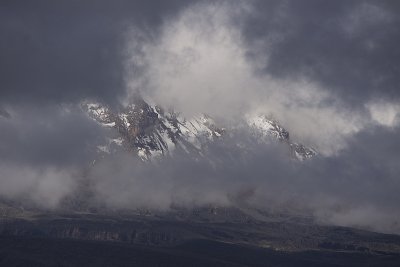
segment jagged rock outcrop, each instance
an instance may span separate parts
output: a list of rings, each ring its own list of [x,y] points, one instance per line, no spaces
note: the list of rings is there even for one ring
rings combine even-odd
[[[115,111],[103,104],[86,102],[82,105],[89,116],[102,125],[102,126],[115,129],[116,135],[108,140],[108,143],[98,147],[99,151],[103,153],[112,153],[119,149],[126,149],[131,150],[144,161],[150,160],[160,156],[173,155],[176,150],[189,154],[195,157],[202,157],[205,153],[208,147],[216,140],[223,139],[226,133],[232,133],[236,129],[217,126],[214,120],[209,116],[203,114],[187,119],[173,111],[166,111],[157,106],[152,106],[147,103],[141,98],[137,98],[133,103],[119,110]],[[315,155],[316,151],[301,144],[295,143],[290,140],[289,133],[278,122],[269,119],[265,116],[261,115],[247,118],[241,126],[247,128],[259,143],[267,143],[276,140],[287,145],[292,157],[302,160],[309,159]]]

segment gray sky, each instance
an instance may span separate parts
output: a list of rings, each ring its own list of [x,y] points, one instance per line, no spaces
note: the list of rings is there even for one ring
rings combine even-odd
[[[291,203],[300,203],[292,209],[308,210],[329,223],[365,226],[384,231],[399,231],[400,149],[400,61],[400,4],[396,1],[320,1],[316,0],[292,1],[33,1],[13,1],[0,2],[0,195],[13,198],[26,194],[39,203],[48,203],[54,208],[60,199],[75,190],[81,168],[94,157],[90,149],[103,139],[104,131],[78,111],[79,102],[89,98],[97,99],[114,106],[126,104],[136,91],[140,91],[145,98],[165,106],[171,106],[188,116],[206,111],[218,119],[234,121],[238,116],[265,113],[277,119],[288,130],[294,139],[319,149],[321,156],[302,165],[281,158],[275,148],[258,149],[254,161],[237,169],[226,159],[217,171],[206,165],[184,162],[180,159],[166,163],[163,169],[140,167],[114,167],[122,162],[132,166],[124,155],[119,161],[111,160],[95,169],[92,176],[98,194],[112,200],[107,204],[124,206],[141,203],[163,208],[176,201],[185,205],[210,202],[229,203],[229,197],[242,190],[257,188],[248,200],[255,205],[284,208]],[[223,149],[211,151],[210,157],[220,158],[220,153],[232,153],[225,144]],[[153,184],[166,184],[155,190]]]

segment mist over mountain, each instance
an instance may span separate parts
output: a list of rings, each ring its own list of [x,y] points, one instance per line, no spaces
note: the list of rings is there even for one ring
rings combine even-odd
[[[399,81],[399,4],[394,1],[345,1],[325,2],[309,0],[305,1],[128,1],[72,1],[23,3],[19,1],[4,1],[0,6],[0,179],[0,199],[46,210],[74,209],[147,210],[167,211],[174,207],[195,208],[203,206],[250,207],[274,213],[286,213],[312,217],[319,223],[356,227],[389,233],[400,233],[400,198]]]

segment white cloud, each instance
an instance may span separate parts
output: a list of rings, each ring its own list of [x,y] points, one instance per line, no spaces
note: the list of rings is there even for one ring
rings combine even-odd
[[[75,182],[72,173],[65,169],[59,169],[52,167],[35,168],[30,166],[25,166],[10,164],[0,164],[0,181],[1,179],[0,195],[9,198],[26,200],[31,201],[35,204],[48,208],[55,208],[63,198],[72,192],[75,188]]]
[[[381,100],[379,101],[369,102],[366,106],[370,113],[371,117],[374,122],[383,126],[390,127],[395,127],[399,125],[400,121],[400,104],[398,103],[394,103],[386,102]]]
[[[337,152],[345,146],[345,137],[358,131],[362,125],[362,117],[332,103],[336,101],[330,93],[309,80],[296,78],[281,80],[266,74],[256,74],[254,68],[256,64],[245,56],[249,49],[243,44],[240,29],[240,14],[248,12],[252,7],[248,4],[232,5],[227,2],[218,5],[206,4],[197,4],[186,9],[180,15],[164,22],[159,39],[144,41],[144,34],[136,30],[132,30],[128,48],[131,52],[129,64],[145,70],[138,80],[136,75],[130,76],[128,67],[127,80],[132,91],[138,90],[152,101],[165,106],[172,107],[188,116],[205,112],[213,116],[228,119],[237,118],[249,113],[261,112],[272,115],[284,125],[299,140],[315,147],[323,154],[329,155]]]

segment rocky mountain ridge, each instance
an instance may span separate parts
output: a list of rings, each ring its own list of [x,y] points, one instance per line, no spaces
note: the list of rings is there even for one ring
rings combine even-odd
[[[166,111],[159,107],[150,105],[140,98],[120,110],[116,111],[106,105],[95,102],[86,102],[81,105],[91,118],[104,127],[113,129],[114,135],[108,139],[107,143],[97,147],[100,153],[112,153],[121,149],[132,150],[142,161],[149,161],[164,156],[171,156],[177,151],[189,154],[195,157],[203,157],[209,146],[212,146],[215,141],[222,140],[228,135],[238,129],[218,126],[211,116],[203,114],[188,119],[173,111]],[[316,151],[301,144],[293,142],[290,138],[289,133],[277,122],[263,115],[259,115],[244,119],[240,127],[250,131],[256,142],[262,145],[271,142],[277,141],[287,146],[289,152],[292,157],[299,160],[306,160],[316,155]],[[236,144],[240,148],[241,144]]]

